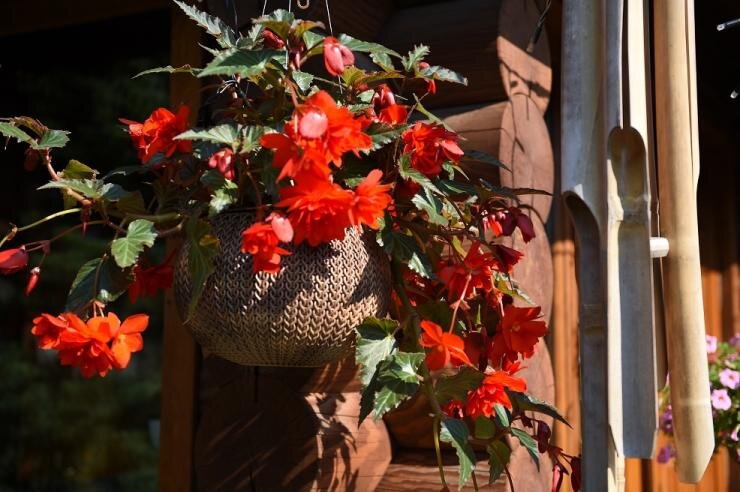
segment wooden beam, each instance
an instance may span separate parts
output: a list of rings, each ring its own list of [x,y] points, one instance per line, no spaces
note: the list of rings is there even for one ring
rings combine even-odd
[[[196,410],[197,389],[200,355],[195,341],[180,320],[175,303],[173,294],[170,290],[165,297],[165,319],[163,339],[161,407],[160,460],[159,465],[159,491],[164,492],[187,492],[193,489],[193,445],[197,417]],[[201,31],[194,23],[185,17],[177,7],[173,6],[171,20],[171,64],[176,67],[187,63],[198,67],[201,62],[201,50],[198,44],[201,38]],[[200,82],[190,77],[176,75],[171,78],[170,93],[170,103],[174,108],[186,102],[191,108],[191,124],[196,118],[200,100]],[[177,244],[169,243],[168,248],[176,248]]]
[[[94,0],[4,0],[0,5],[0,36],[4,36],[64,27],[71,25],[100,21],[116,17],[140,13],[157,9],[163,9],[172,3],[168,0],[108,0],[104,1]]]

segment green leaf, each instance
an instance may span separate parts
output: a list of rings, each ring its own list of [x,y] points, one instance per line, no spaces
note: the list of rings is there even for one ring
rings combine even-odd
[[[116,202],[116,209],[123,214],[135,214],[142,215],[147,214],[147,211],[143,196],[140,191],[136,191],[124,197],[123,197]]]
[[[440,179],[437,183],[439,190],[446,195],[453,195],[464,194],[472,197],[477,198],[477,191],[474,185],[457,181]]]
[[[387,358],[392,353],[396,346],[396,341],[393,335],[398,325],[396,321],[388,319],[371,318],[366,318],[356,329],[357,337],[355,359],[360,368],[360,379],[363,386],[368,386],[371,380],[376,373],[378,364]]]
[[[306,91],[310,88],[312,83],[314,79],[314,75],[309,73],[296,70],[292,72],[293,79],[302,91]]]
[[[395,70],[392,59],[388,53],[376,52],[371,52],[370,55],[371,60],[377,65],[381,67],[386,72]]]
[[[376,393],[373,406],[374,418],[375,420],[379,420],[387,412],[396,408],[404,401],[412,395],[398,392],[393,388],[386,386],[384,386]]]
[[[418,170],[411,167],[409,155],[403,155],[399,161],[399,173],[402,178],[411,180],[417,183],[423,188],[438,194],[442,194],[440,190],[436,187],[430,179]]]
[[[235,147],[238,141],[239,129],[235,124],[227,123],[204,129],[197,128],[189,130],[174,137],[175,140],[198,140],[219,143]]]
[[[108,259],[96,258],[85,263],[78,272],[71,286],[66,303],[65,311],[80,313],[92,300],[108,303],[115,300],[126,291],[131,281],[129,275],[124,271],[120,269]],[[94,284],[97,276],[97,288]]]
[[[525,431],[516,427],[512,427],[510,430],[511,434],[516,437],[519,441],[527,450],[534,463],[535,463],[539,471],[539,459],[538,448],[536,440]]]
[[[295,17],[293,13],[283,9],[278,9],[269,14],[263,16],[254,20],[253,24],[260,25],[272,31],[279,37],[284,40],[287,40],[292,26],[295,21]]]
[[[501,476],[510,460],[511,451],[507,445],[502,441],[495,441],[488,444],[487,449],[489,456],[490,475],[489,480],[489,484],[493,483]]]
[[[467,78],[452,70],[438,66],[432,66],[421,69],[419,73],[425,78],[456,83],[464,85],[468,84]]]
[[[360,419],[364,419],[372,410],[374,414],[374,419],[379,420],[384,414],[393,409],[412,396],[418,391],[421,379],[418,373],[418,369],[424,357],[424,353],[409,353],[395,351],[378,364],[377,370],[372,376],[362,393]]]
[[[408,125],[393,126],[382,123],[374,123],[368,127],[365,131],[372,139],[372,148],[367,151],[368,153],[372,151],[377,150],[399,138],[408,127]]]
[[[271,130],[269,127],[261,126],[246,126],[242,128],[240,138],[241,142],[240,153],[249,153],[261,148],[260,140],[261,136]],[[263,175],[263,181],[265,179]]]
[[[496,167],[500,167],[510,171],[510,169],[494,156],[485,152],[476,150],[466,150],[462,159],[462,160],[466,160],[478,162],[487,163],[492,165]]]
[[[32,145],[36,142],[33,138],[21,129],[11,123],[7,122],[0,122],[0,133],[6,137],[15,138],[20,142],[24,142]]]
[[[381,376],[384,381],[389,381],[406,383],[410,383],[417,387],[421,380],[421,378],[418,373],[418,369],[425,357],[425,354],[421,352],[394,352],[383,369]]]
[[[490,439],[494,437],[495,433],[495,427],[493,423],[489,418],[482,416],[479,417],[474,420],[474,434],[475,438],[480,439]]]
[[[152,247],[157,235],[153,222],[142,219],[138,219],[129,223],[126,236],[113,241],[111,245],[111,252],[116,262],[120,267],[125,268],[132,266],[136,263],[138,257],[145,247]]]
[[[505,428],[510,426],[509,418],[506,409],[500,404],[495,404],[494,409],[496,416],[496,421],[499,427]]]
[[[38,142],[32,144],[33,149],[42,150],[53,148],[60,148],[65,146],[69,140],[67,131],[47,129],[41,136]]]
[[[375,398],[376,394],[381,387],[378,381],[379,379],[379,372],[375,371],[367,385],[363,385],[363,388],[361,392],[360,405],[360,409],[358,421],[358,426],[371,414],[375,405]]]
[[[195,68],[188,64],[178,67],[174,67],[170,65],[162,67],[158,67],[146,70],[138,73],[131,78],[137,78],[146,75],[158,73],[166,73],[170,74],[177,73],[188,73],[192,75],[196,75],[202,70],[198,68]]]
[[[207,170],[201,178],[201,182],[212,191],[211,199],[209,203],[209,216],[213,217],[238,201],[239,195],[239,188],[237,184],[232,181],[227,179],[219,172],[215,170]]]
[[[231,50],[224,51],[213,59],[198,75],[198,77],[204,77],[212,75],[226,75],[226,76],[238,74],[245,78],[257,76],[261,75],[270,65],[274,61],[278,62],[281,66],[285,66],[287,62],[287,51],[264,49],[255,51]]]
[[[464,487],[474,471],[475,463],[475,454],[469,440],[470,435],[467,426],[463,420],[449,418],[442,421],[440,432],[440,440],[451,444],[455,450],[458,457],[460,469],[459,478],[459,488]]]
[[[189,318],[193,313],[201,296],[207,280],[214,268],[213,261],[219,250],[219,240],[212,233],[211,227],[209,223],[203,220],[197,219],[197,214],[192,214],[186,229],[186,234],[188,245],[188,264],[192,287],[191,296],[187,317]]]
[[[73,159],[71,159],[60,175],[65,179],[89,179],[94,178],[97,173],[97,171],[81,162]]]
[[[414,106],[415,110],[419,112],[432,122],[442,126],[449,131],[454,131],[451,127],[438,117],[424,107],[419,98],[414,94],[415,102]]]
[[[125,190],[119,185],[112,183],[106,183],[99,179],[59,179],[48,183],[38,188],[39,190],[46,189],[61,189],[68,188],[86,197],[94,200],[101,199],[105,199],[109,201],[115,201],[129,194],[129,192]]]
[[[439,379],[435,387],[435,392],[441,405],[453,400],[465,401],[468,392],[479,387],[485,377],[483,373],[471,368],[463,367],[456,375]]]
[[[521,411],[531,411],[547,415],[561,422],[570,427],[571,426],[555,407],[548,403],[538,399],[528,394],[510,391],[506,391],[511,400],[516,410]]]
[[[413,238],[397,231],[393,231],[388,227],[381,230],[378,234],[378,242],[385,250],[389,254],[401,262],[407,265],[410,269],[427,278],[431,278],[433,274],[433,269],[430,261]]]
[[[358,40],[345,34],[341,34],[338,38],[338,41],[352,51],[356,51],[370,53],[377,53],[390,55],[398,58],[402,57],[397,52],[386,47],[380,44]]]
[[[307,50],[310,51],[315,47],[319,47],[323,42],[326,36],[316,33],[309,31],[303,32],[303,39]]]
[[[411,200],[418,210],[425,212],[427,215],[427,219],[430,223],[445,226],[449,225],[449,221],[443,214],[444,206],[441,200],[436,196],[427,188],[425,188],[415,195]]]
[[[223,21],[219,18],[208,14],[199,10],[192,6],[180,0],[174,0],[175,2],[186,15],[193,20],[210,34],[215,37],[220,46],[224,48],[233,47],[237,40],[237,37],[233,30]]]
[[[413,50],[409,51],[408,56],[402,58],[402,64],[405,71],[410,72],[417,68],[419,63],[428,55],[430,51],[428,47],[424,45],[416,45]]]

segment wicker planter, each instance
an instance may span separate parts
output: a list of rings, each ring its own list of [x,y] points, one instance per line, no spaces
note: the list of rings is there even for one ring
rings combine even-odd
[[[283,258],[283,268],[279,274],[253,273],[251,256],[240,253],[240,233],[254,221],[252,213],[228,212],[211,219],[214,234],[221,240],[221,250],[215,261],[215,271],[208,280],[196,311],[186,324],[202,347],[208,352],[241,365],[300,367],[318,366],[341,359],[353,348],[355,327],[367,316],[384,316],[388,308],[391,287],[387,259],[370,234],[362,235],[354,229],[349,230],[344,240],[313,248],[303,245],[291,248],[294,254]],[[183,317],[190,298],[191,285],[187,267],[187,252],[185,248],[177,261],[174,289],[179,311]]]

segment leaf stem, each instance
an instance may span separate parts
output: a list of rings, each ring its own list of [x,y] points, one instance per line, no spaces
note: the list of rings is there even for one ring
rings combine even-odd
[[[22,227],[17,228],[16,232],[21,232],[32,228],[43,223],[56,218],[62,216],[82,211],[82,208],[73,208],[69,209],[63,210],[47,216],[37,221]]]
[[[446,482],[442,459],[440,442],[439,431],[441,421],[437,416],[433,421],[433,434],[435,450],[437,461],[440,477],[443,487],[448,487]]]

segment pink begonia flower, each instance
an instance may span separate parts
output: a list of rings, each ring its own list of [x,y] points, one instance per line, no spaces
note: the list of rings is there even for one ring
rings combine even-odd
[[[740,333],[736,333],[730,338],[729,343],[732,347],[736,348],[740,348]]]
[[[740,372],[727,368],[719,372],[719,379],[722,385],[730,389],[736,389],[740,384]]]
[[[738,435],[738,428],[735,428],[731,434],[730,437],[733,441],[737,442],[739,440]]]
[[[729,409],[732,405],[732,402],[728,394],[726,389],[717,389],[712,391],[711,395],[712,405],[716,410],[724,411]]]
[[[717,337],[710,335],[706,335],[707,353],[709,354],[713,354],[716,352],[717,348]]]
[[[332,36],[329,36],[324,39],[323,45],[325,66],[328,72],[333,75],[338,76],[342,74],[346,66],[354,65],[355,59],[354,54],[345,46]]]

